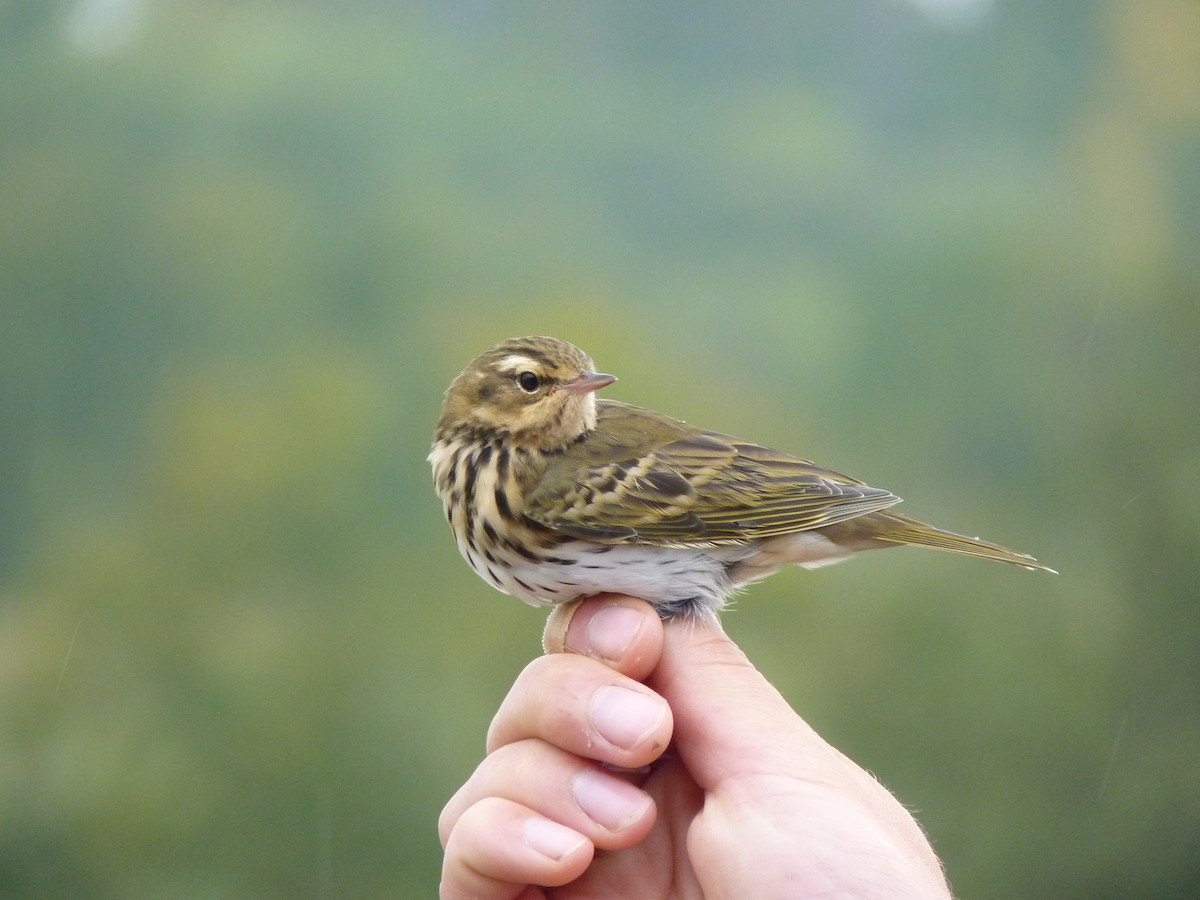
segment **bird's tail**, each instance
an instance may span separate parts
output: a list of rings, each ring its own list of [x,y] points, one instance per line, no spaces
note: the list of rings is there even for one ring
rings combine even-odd
[[[873,516],[880,526],[885,519],[891,527],[883,527],[872,531],[874,540],[890,543],[919,546],[978,557],[1019,566],[1031,570],[1038,570],[1057,574],[1056,570],[1038,563],[1034,557],[981,539],[953,533],[889,510],[877,512]]]

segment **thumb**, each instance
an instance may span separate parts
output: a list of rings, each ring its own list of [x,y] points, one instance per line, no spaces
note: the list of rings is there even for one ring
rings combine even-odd
[[[933,849],[910,813],[868,773],[822,739],[753,666],[715,620],[674,620],[665,623],[663,656],[647,684],[667,700],[674,716],[673,746],[693,779],[706,792],[705,811],[713,810],[713,822],[767,823],[751,843],[764,848],[781,839],[794,843],[797,835],[815,836],[814,828],[825,837],[814,845],[844,849],[875,845],[876,855],[924,889],[904,896],[948,897],[944,876]],[[781,806],[776,801],[790,796],[794,804]],[[799,827],[794,815],[798,809],[805,824]],[[770,811],[754,818],[750,810]],[[722,896],[738,896],[741,892],[718,892]]]
[[[667,700],[675,717],[674,744],[685,765],[700,786],[710,791],[726,778],[755,774],[793,774],[799,757],[840,769],[844,760],[805,723],[727,635],[716,619],[676,619],[665,622],[663,655],[647,684]]]

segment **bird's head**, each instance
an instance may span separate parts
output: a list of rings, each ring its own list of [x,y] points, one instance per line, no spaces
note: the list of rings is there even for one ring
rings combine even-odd
[[[563,448],[593,429],[596,423],[595,391],[617,380],[614,376],[595,372],[591,358],[572,344],[552,337],[526,337],[509,339],[474,359],[447,389],[437,428],[439,434],[465,429],[496,436],[530,449],[551,450]]]

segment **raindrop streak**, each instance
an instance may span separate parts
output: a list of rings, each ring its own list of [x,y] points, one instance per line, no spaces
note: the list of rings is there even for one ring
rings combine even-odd
[[[1108,299],[1109,287],[1107,283],[1098,294],[1093,315],[1086,335],[1082,352],[1082,362],[1085,367],[1090,364],[1093,347],[1101,318]]]
[[[1097,795],[1097,800],[1101,799],[1106,792],[1112,771],[1114,767],[1116,756],[1126,729],[1128,714],[1122,716],[1115,738],[1113,743]]]
[[[53,696],[57,698],[60,689],[64,679],[66,670],[83,620],[82,615],[75,627],[68,645],[56,684]]]
[[[327,782],[318,785],[317,808],[316,859],[317,879],[317,896],[322,900],[333,897],[334,865],[333,840],[333,799],[332,790]]]
[[[563,123],[561,120],[550,132],[547,136],[535,150],[530,158],[531,162],[538,160],[546,148],[550,143],[563,129]]]

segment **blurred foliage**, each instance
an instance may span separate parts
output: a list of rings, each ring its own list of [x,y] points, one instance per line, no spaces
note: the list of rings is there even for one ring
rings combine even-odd
[[[981,0],[791,4],[378,3],[160,0],[17,0],[0,6],[0,846],[0,896],[50,898],[416,897],[432,895],[438,877],[437,811],[478,760],[489,716],[537,645],[542,614],[493,593],[458,560],[428,482],[424,456],[443,386],[471,356],[508,335],[549,332],[578,342],[623,379],[613,395],[792,450],[911,497],[906,511],[1032,552],[1064,573],[1056,579],[916,551],[876,554],[828,571],[783,574],[749,592],[726,619],[732,633],[809,721],[917,809],[962,897],[1164,898],[1200,896],[1200,632],[1193,558],[1200,534],[1200,6],[1188,0],[1049,4]]]

